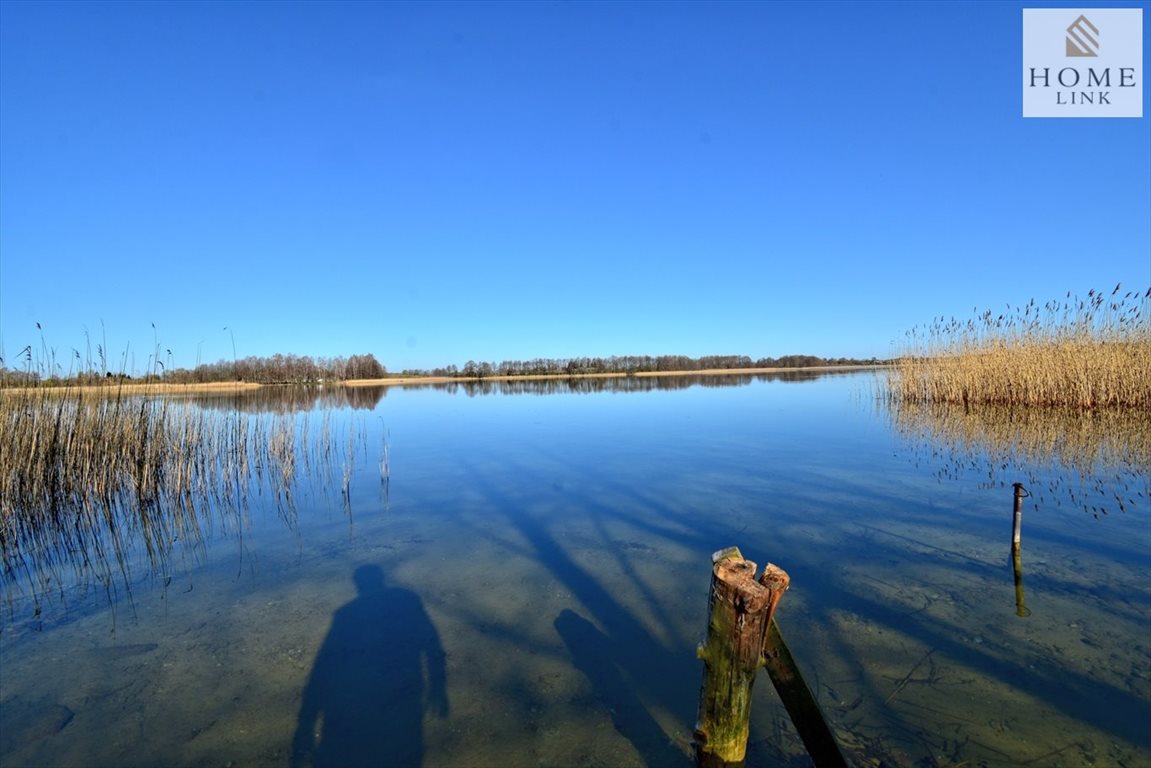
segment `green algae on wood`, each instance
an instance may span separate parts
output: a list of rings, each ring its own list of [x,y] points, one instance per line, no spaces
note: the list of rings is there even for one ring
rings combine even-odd
[[[765,571],[767,585],[756,580],[757,564],[743,558],[738,548],[732,547],[715,553],[709,598],[707,640],[697,648],[697,656],[704,661],[704,671],[693,741],[697,766],[704,768],[727,768],[743,765],[748,740],[751,697],[755,678],[761,666],[764,642],[773,611],[788,582],[787,574],[770,563]]]

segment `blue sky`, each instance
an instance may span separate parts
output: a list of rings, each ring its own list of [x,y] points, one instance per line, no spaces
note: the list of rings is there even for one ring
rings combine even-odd
[[[1021,110],[1022,3],[121,3],[22,3],[0,2],[0,341],[12,368],[25,345],[53,348],[65,369],[73,350],[106,343],[110,359],[143,371],[156,340],[178,367],[244,355],[374,353],[390,370],[487,360],[624,354],[888,356],[907,328],[945,317],[1099,288],[1151,286],[1151,129],[1143,119],[1022,119]],[[1137,2],[1107,2],[1073,7],[1141,7]],[[1144,67],[1151,14],[1144,3]]]

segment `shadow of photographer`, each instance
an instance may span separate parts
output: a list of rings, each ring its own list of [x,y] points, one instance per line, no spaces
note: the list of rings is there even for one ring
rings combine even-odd
[[[317,657],[304,693],[293,743],[291,765],[295,767],[420,766],[423,758],[423,715],[428,710],[441,717],[448,716],[445,659],[439,637],[416,592],[387,585],[381,567],[366,564],[353,573],[358,595],[335,612],[331,626]]]

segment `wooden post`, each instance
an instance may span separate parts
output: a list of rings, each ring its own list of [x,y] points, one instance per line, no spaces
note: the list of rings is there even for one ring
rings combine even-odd
[[[749,733],[749,722],[752,687],[762,662],[762,651],[773,601],[773,592],[755,580],[757,565],[743,558],[738,548],[733,547],[714,553],[708,610],[709,616],[706,642],[698,647],[697,655],[705,664],[693,741],[697,768],[735,768],[743,765]]]
[[[791,580],[783,569],[769,563],[757,582],[755,563],[745,560],[736,546],[714,553],[710,595],[707,642],[698,646],[697,656],[706,662],[693,741],[697,768],[732,768],[743,765],[748,738],[752,684],[760,666],[765,667],[812,760],[817,768],[846,768],[846,762],[773,619],[776,608]]]
[[[1013,547],[1019,547],[1021,539],[1022,499],[1028,495],[1022,484],[1017,482],[1013,484],[1014,490],[1013,521],[1013,537],[1012,539]]]
[[[847,763],[815,699],[803,678],[779,630],[776,622],[772,620],[765,639],[764,656],[765,667],[814,765],[818,768],[846,768]]]
[[[1017,616],[1025,617],[1030,615],[1030,610],[1026,608],[1024,601],[1021,552],[1021,529],[1023,498],[1030,495],[1021,483],[1013,483],[1014,492],[1013,509],[1013,530],[1011,551],[1012,555],[1016,602]]]

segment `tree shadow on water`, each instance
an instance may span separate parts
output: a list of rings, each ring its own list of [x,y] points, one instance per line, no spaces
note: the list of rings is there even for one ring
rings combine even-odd
[[[608,710],[616,731],[629,740],[650,765],[687,768],[689,761],[673,744],[636,693],[633,686],[619,667],[612,641],[589,621],[573,611],[564,609],[553,624],[569,650],[575,665],[589,680],[597,696]]]
[[[292,766],[317,768],[367,766],[419,767],[423,761],[423,716],[426,708],[445,718],[448,712],[444,655],[437,631],[427,615],[419,596],[410,590],[388,586],[380,567],[366,564],[353,573],[358,595],[335,612],[328,634],[318,654],[304,692],[292,749]]]

